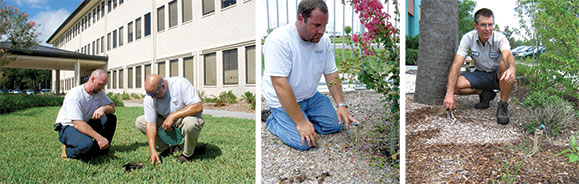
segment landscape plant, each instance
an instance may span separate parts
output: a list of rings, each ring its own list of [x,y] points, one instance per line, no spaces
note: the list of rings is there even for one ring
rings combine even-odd
[[[383,104],[386,108],[386,121],[379,123],[377,130],[384,130],[379,132],[381,139],[388,148],[383,148],[384,155],[390,155],[393,161],[392,164],[396,166],[399,162],[397,155],[399,150],[399,101],[400,97],[399,88],[400,83],[399,72],[399,40],[398,38],[399,30],[394,26],[399,24],[399,20],[398,1],[393,1],[396,15],[394,19],[395,24],[390,21],[391,16],[385,12],[382,3],[378,0],[352,0],[347,2],[352,5],[360,20],[360,23],[364,25],[367,31],[362,34],[352,34],[352,40],[345,40],[353,51],[354,58],[343,58],[339,72],[348,74],[341,80],[357,80],[366,85],[367,88],[374,90],[384,96]]]
[[[555,155],[556,156],[560,156],[564,154],[569,159],[569,163],[575,162],[579,161],[579,145],[577,141],[578,134],[575,135],[571,136],[570,139],[569,149],[563,151]]]
[[[0,53],[0,66],[1,66],[15,59],[13,57],[9,57],[11,51],[19,49],[27,49],[32,47],[38,44],[37,38],[38,36],[36,23],[30,19],[27,13],[20,12],[18,8],[10,6],[5,5],[3,0],[0,0],[0,43]]]
[[[256,104],[255,95],[249,91],[245,92],[242,96],[240,100],[244,100],[248,103],[250,104],[251,109],[255,109]]]

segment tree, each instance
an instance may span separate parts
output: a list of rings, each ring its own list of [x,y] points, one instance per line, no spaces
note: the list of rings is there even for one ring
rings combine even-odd
[[[35,27],[36,27],[35,22],[30,20],[27,13],[19,12],[18,8],[6,6],[2,0],[0,0],[0,42],[6,42],[10,44],[0,44],[0,66],[4,65],[12,59],[8,57],[11,50],[16,49],[27,49],[38,44],[37,38],[38,34]]]
[[[456,53],[458,41],[458,8],[457,1],[448,1],[426,0],[421,2],[422,10],[422,18],[420,22],[420,29],[418,67],[416,85],[416,93],[414,98],[415,102],[427,104],[438,105],[442,104],[446,90],[446,86],[449,70]]]
[[[476,6],[476,2],[473,0],[459,0],[458,5],[458,16],[459,18],[458,23],[459,27],[458,36],[459,40],[465,34],[470,31],[474,29],[473,25],[474,19],[473,20],[474,14],[474,9]]]

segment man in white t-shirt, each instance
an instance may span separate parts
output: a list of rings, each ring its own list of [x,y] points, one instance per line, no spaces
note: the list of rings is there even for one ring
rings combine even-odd
[[[348,126],[355,121],[349,113],[343,96],[339,78],[329,38],[323,35],[328,21],[328,11],[325,2],[321,0],[302,0],[298,6],[298,21],[294,24],[289,24],[278,28],[269,35],[264,44],[265,68],[262,86],[262,92],[270,108],[271,114],[266,122],[269,130],[289,146],[301,151],[306,150],[316,145],[316,133],[325,134],[337,132],[342,128],[342,122]],[[337,111],[332,105],[328,98],[318,92],[317,87],[323,73],[330,91],[337,105]]]
[[[144,114],[136,119],[136,126],[147,138],[149,147],[151,164],[162,163],[156,150],[162,150],[161,156],[167,156],[177,149],[176,147],[170,146],[164,142],[158,137],[157,130],[160,127],[171,132],[174,126],[181,131],[184,141],[184,148],[182,154],[176,159],[181,163],[191,161],[200,132],[205,122],[201,116],[203,109],[200,99],[195,89],[187,79],[180,77],[174,77],[163,79],[160,75],[152,74],[145,79],[145,90],[147,95],[144,100]]]
[[[107,82],[107,75],[103,70],[97,69],[91,73],[89,80],[85,83],[70,90],[66,95],[62,106],[58,114],[55,124],[55,129],[59,134],[59,141],[64,144],[62,157],[81,159],[87,159],[91,157],[108,153],[116,127],[115,107],[111,100],[106,96],[103,90]]]
[[[499,124],[509,124],[508,107],[508,101],[515,79],[515,73],[516,69],[514,57],[510,52],[510,45],[508,40],[502,33],[493,31],[494,21],[494,17],[493,13],[490,9],[482,8],[475,13],[474,20],[474,30],[465,34],[462,38],[455,58],[448,77],[447,90],[443,105],[450,110],[455,109],[454,94],[463,95],[478,94],[480,98],[480,102],[474,106],[477,109],[486,109],[490,107],[489,103],[496,97],[495,89],[500,89],[500,100],[498,103],[496,117]],[[469,52],[476,67],[476,71],[463,73],[459,77],[459,72],[465,58]]]

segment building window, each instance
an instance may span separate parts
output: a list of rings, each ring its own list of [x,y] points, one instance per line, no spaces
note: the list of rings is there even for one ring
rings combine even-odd
[[[123,0],[119,0],[119,5],[123,3],[125,1]]]
[[[132,21],[128,23],[128,41],[129,43],[133,41],[133,23]]]
[[[177,1],[175,0],[171,1],[173,2],[169,2],[169,26],[170,28],[176,26],[178,23],[178,16],[177,5]]]
[[[136,88],[141,88],[141,82],[142,84],[141,78],[142,80],[141,66],[137,66],[136,69],[136,78],[135,76],[136,82]]]
[[[105,46],[104,41],[104,36],[102,36],[100,40],[101,40],[101,52],[105,52],[105,47],[104,44]]]
[[[246,83],[249,84],[256,84],[256,58],[255,51],[256,47],[254,46],[249,46],[251,47],[246,47],[246,59],[245,57],[246,63]]]
[[[159,31],[159,32],[164,30],[165,26],[165,15],[164,6],[162,6],[157,9],[157,24],[158,28],[157,31]]]
[[[216,85],[216,54],[214,53],[210,54],[208,54],[204,55],[204,84],[207,85]]]
[[[206,15],[215,11],[214,0],[203,0],[202,7],[203,5],[203,15]]]
[[[183,22],[189,21],[192,20],[192,1],[190,0],[182,0],[182,18]]]
[[[124,70],[122,69],[118,71],[119,75],[119,89],[123,89],[123,76]]]
[[[114,30],[113,33],[113,43],[112,41],[113,45],[113,48],[116,48],[117,46],[117,30]]]
[[[97,15],[96,10],[98,9],[93,9],[92,17],[93,15],[92,20],[93,25],[96,21],[96,17]]]
[[[151,74],[151,64],[147,64],[146,66],[145,64],[145,76],[147,76]]]
[[[137,40],[141,38],[141,19],[140,17],[136,19],[135,22],[135,33],[136,31],[135,35],[137,36],[135,36]]]
[[[110,50],[111,48],[111,33],[108,33],[107,36],[107,50]]]
[[[108,11],[109,13],[112,9],[112,1],[110,0],[108,0]]]
[[[113,7],[116,8],[117,6],[117,0],[113,0]]]
[[[97,39],[96,42],[96,54],[100,54],[101,50],[100,49],[99,42],[100,44],[100,39]]]
[[[157,72],[159,76],[164,77],[166,77],[166,73],[165,70],[166,72],[165,66],[165,62],[163,61],[164,62],[159,62],[158,65],[158,69],[157,67],[158,71]]]
[[[237,49],[233,49],[229,50],[223,51],[223,72],[224,84],[238,84],[238,68]]]
[[[183,58],[183,65],[184,77],[190,81],[192,84],[194,80],[194,74],[193,61],[193,57]]]
[[[169,62],[170,66],[170,77],[177,76],[179,76],[179,72],[178,59],[174,59]]]
[[[119,36],[118,34],[119,40],[119,46],[122,46],[123,44],[123,26],[121,26],[118,31]]]
[[[101,9],[100,5],[97,5],[96,11],[97,19],[98,20],[100,20],[101,14]]]
[[[222,4],[221,8],[225,8],[230,6],[236,4],[236,0],[221,0]]]
[[[133,88],[133,69],[131,66],[128,70],[128,87],[129,89]]]
[[[107,71],[108,79],[107,89],[111,89],[112,84],[112,80],[111,73],[110,70],[108,73]]]
[[[89,28],[91,24],[91,19],[92,15],[91,17],[91,12],[89,12],[86,18],[87,18],[87,21]]]
[[[116,85],[117,79],[116,74],[118,73],[114,71],[112,71],[112,87],[113,89],[117,89],[117,83]]]
[[[102,2],[100,8],[101,6],[101,12],[100,10],[101,14],[101,18],[102,16],[104,19],[105,10],[105,2]]]
[[[95,42],[94,40],[92,43],[91,49],[92,47],[91,53],[92,55],[96,55],[96,51]]]
[[[151,18],[150,13],[146,13],[148,14],[145,14],[145,36],[147,36],[151,34]]]

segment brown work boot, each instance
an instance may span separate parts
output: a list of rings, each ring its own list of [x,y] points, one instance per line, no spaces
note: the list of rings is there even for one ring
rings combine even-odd
[[[62,149],[61,158],[68,158],[66,154],[66,145],[62,145]]]
[[[182,154],[177,158],[177,161],[180,163],[188,162],[193,160],[193,156],[189,157],[186,156]]]

